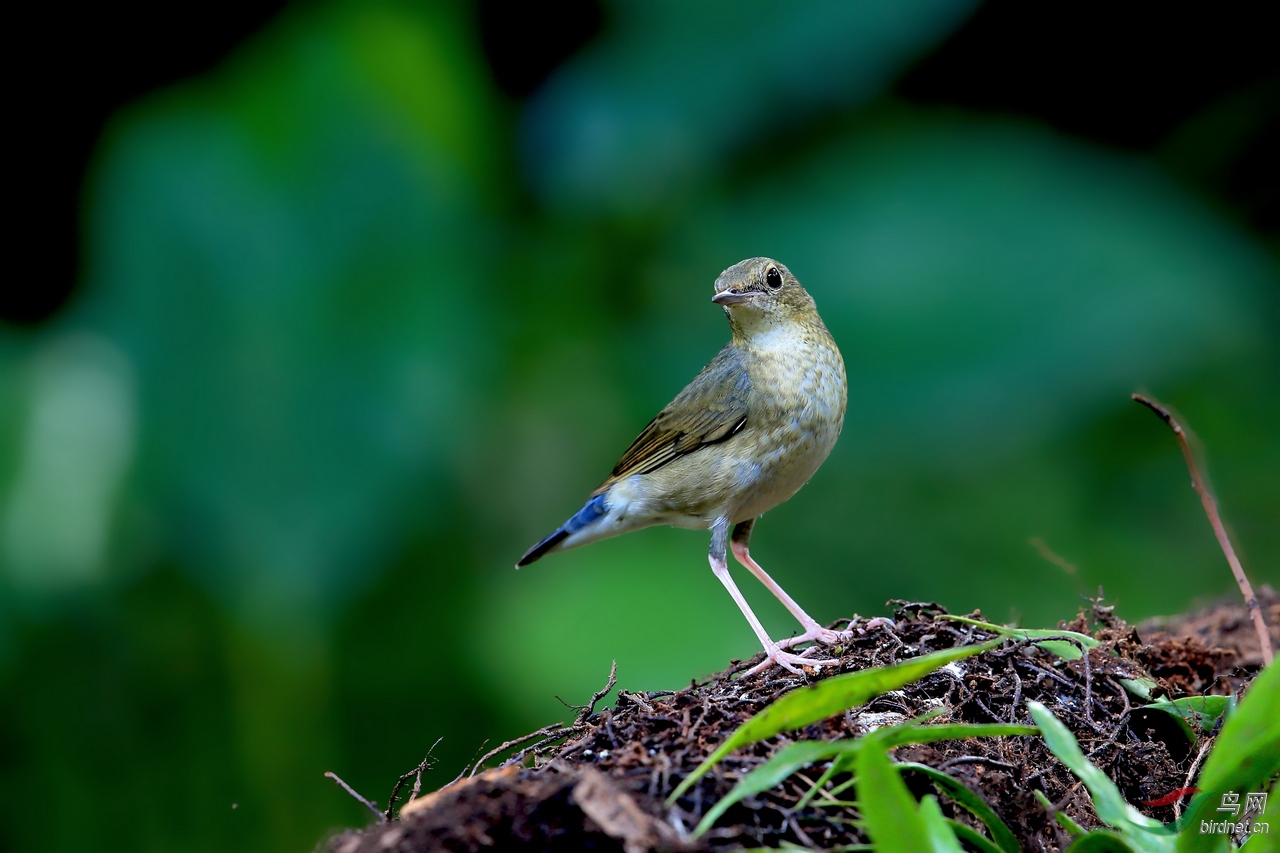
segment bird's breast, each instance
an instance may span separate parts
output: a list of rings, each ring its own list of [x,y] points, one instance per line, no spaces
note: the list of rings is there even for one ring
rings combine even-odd
[[[753,518],[788,499],[811,478],[832,450],[841,430],[847,404],[847,383],[843,361],[826,329],[810,329],[801,334],[778,336],[753,349],[749,363],[752,381],[751,412],[741,438],[743,456],[749,458],[749,486],[744,489],[734,520]]]
[[[774,335],[744,352],[743,364],[750,378],[745,426],[728,439],[701,448],[648,473],[635,475],[615,484],[609,492],[610,518],[626,530],[658,523],[702,529],[726,514],[735,522],[753,518],[789,499],[816,471],[835,445],[843,422],[848,394],[843,360],[826,330],[820,327],[802,335]]]

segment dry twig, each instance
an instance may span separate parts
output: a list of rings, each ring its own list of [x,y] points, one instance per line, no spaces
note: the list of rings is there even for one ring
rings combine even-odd
[[[1183,428],[1173,416],[1169,409],[1158,402],[1134,392],[1132,399],[1152,410],[1174,431],[1192,479],[1193,487],[1199,495],[1219,544],[1225,555],[1243,595],[1259,638],[1264,665],[1270,665],[1274,658],[1268,629],[1265,623],[1258,600],[1229,539],[1219,514],[1216,500],[1201,478],[1195,458]]]
[[[538,755],[538,749],[546,745],[582,731],[595,711],[596,704],[616,686],[616,673],[617,665],[615,660],[612,664],[606,685],[594,694],[586,705],[579,706],[562,703],[579,712],[574,722],[566,726],[552,724],[522,737],[505,742],[487,753],[476,762],[469,775],[474,776],[486,761],[510,748],[540,737],[544,738],[532,747],[526,749],[506,761],[503,765],[515,763],[521,760],[531,751]]]
[[[424,758],[416,768],[402,775],[393,788],[385,814],[386,820],[391,820],[392,810],[402,787],[412,776],[415,780],[409,799],[409,803],[418,797],[421,787],[421,774],[432,766],[432,754],[436,746],[444,739],[442,735],[432,746]]]
[[[328,778],[332,779],[346,791],[351,796],[373,812],[377,816],[380,823],[384,823],[387,819],[377,807],[375,803],[368,800],[361,795],[350,786],[336,774],[328,770],[324,775]]]
[[[939,769],[944,771],[954,766],[962,764],[982,764],[1005,770],[1012,773],[1018,772],[1018,768],[1013,765],[988,756],[966,755],[951,759],[941,764]]]
[[[559,724],[552,724],[518,738],[507,741],[503,743],[486,753],[476,762],[469,775],[473,778],[486,761],[508,749],[539,737],[548,735],[560,728]]]
[[[1190,789],[1202,762],[1216,738],[1209,737],[1201,747],[1197,755],[1189,769],[1184,784],[1183,790]],[[1175,817],[1180,818],[1182,814],[1181,797],[1173,803]]]
[[[573,725],[577,727],[583,726],[594,712],[595,706],[599,701],[611,691],[616,684],[616,675],[617,667],[616,660],[614,660],[605,686],[594,694],[587,705],[578,707],[579,713]]]

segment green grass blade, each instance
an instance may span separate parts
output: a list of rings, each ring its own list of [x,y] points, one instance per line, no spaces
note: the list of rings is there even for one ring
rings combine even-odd
[[[941,740],[986,736],[1013,736],[1038,734],[1039,730],[1035,727],[1009,724],[947,724],[930,726],[903,724],[883,731],[891,746],[929,743]],[[841,754],[833,763],[830,773],[834,775],[844,772],[852,772],[854,756]],[[842,790],[851,783],[845,782],[835,790]]]
[[[1071,732],[1043,704],[1029,700],[1027,704],[1033,718],[1039,726],[1043,737],[1050,751],[1084,783],[1093,800],[1096,813],[1103,822],[1123,832],[1130,827],[1155,829],[1164,827],[1159,822],[1145,816],[1126,802],[1114,782],[1084,756]],[[1167,837],[1160,837],[1159,848],[1167,847]]]
[[[1005,853],[1020,853],[1021,848],[1012,832],[987,803],[977,794],[956,779],[941,771],[929,766],[912,762],[898,762],[899,769],[905,768],[923,775],[930,780],[954,802],[971,813],[986,826],[991,834],[993,843]]]
[[[881,730],[888,744],[893,746],[930,743],[938,741],[983,737],[1038,735],[1041,731],[1035,726],[1016,724],[940,724],[930,725],[895,726]]]
[[[1072,836],[1077,836],[1085,834],[1085,830],[1064,812],[1057,810],[1044,794],[1039,790],[1034,790],[1033,793],[1035,797],[1045,810]]]
[[[1188,812],[1186,828],[1179,836],[1178,853],[1202,853],[1218,848],[1221,836],[1199,833],[1200,820],[1223,820],[1216,812],[1224,792],[1237,792],[1243,805],[1246,793],[1261,791],[1269,778],[1280,771],[1280,712],[1280,667],[1272,665],[1258,675],[1235,711],[1227,719],[1196,784],[1206,793],[1197,796]]]
[[[1234,714],[1227,719],[1199,778],[1199,787],[1207,791],[1239,791],[1259,785],[1280,770],[1280,686],[1280,667],[1272,665],[1258,675]]]
[[[1081,633],[1063,630],[1013,628],[966,617],[947,614],[936,615],[934,619],[958,622],[975,626],[1011,639],[1020,640],[1035,640],[1041,638],[1059,638],[1068,637],[1087,648],[1093,648],[1100,645],[1100,641]],[[1076,660],[1082,657],[1081,649],[1071,641],[1062,639],[1046,639],[1036,645],[1066,660]]]
[[[935,615],[936,620],[954,621],[975,626],[1016,639],[1060,638],[1065,637],[1070,638],[1090,648],[1101,646],[1100,641],[1085,634],[1066,630],[1017,628],[995,624],[962,616],[947,614]]]
[[[981,853],[1005,853],[1005,851],[988,838],[967,825],[948,818],[948,823],[958,839]]]
[[[1081,649],[1072,642],[1064,640],[1045,640],[1034,644],[1039,647],[1054,654],[1063,659],[1069,661],[1080,660],[1083,656]]]
[[[726,755],[733,750],[759,741],[784,731],[794,730],[862,704],[877,696],[915,681],[947,664],[993,648],[1004,640],[996,639],[985,643],[961,647],[937,652],[887,667],[878,667],[832,677],[810,687],[795,690],[782,696],[742,725],[672,792],[666,802],[669,807],[691,786]]]
[[[1273,853],[1280,845],[1280,818],[1280,784],[1276,784],[1269,793],[1265,810],[1254,818],[1255,823],[1264,823],[1268,825],[1268,832],[1254,834],[1241,849],[1241,853]],[[1273,824],[1278,832],[1274,835],[1269,830]]]
[[[856,760],[857,796],[865,827],[879,853],[918,853],[932,849],[928,830],[912,796],[888,757],[885,744],[873,734],[865,738]]]
[[[1158,686],[1155,681],[1145,676],[1140,676],[1130,679],[1123,678],[1119,679],[1120,683],[1130,694],[1146,700],[1152,700],[1152,690]]]
[[[839,763],[833,761],[818,779],[813,783],[796,804],[795,810],[800,811],[807,807],[818,791],[822,789],[838,772]]]
[[[1100,830],[1094,830],[1076,839],[1067,849],[1068,853],[1135,853],[1134,849],[1120,836],[1112,832]]]
[[[932,853],[965,853],[947,820],[942,813],[937,799],[931,795],[927,795],[920,801],[918,811],[921,819],[925,826]]]
[[[1009,724],[961,724],[921,725],[913,722],[880,729],[873,734],[861,738],[826,741],[804,741],[788,745],[763,764],[744,776],[729,793],[708,810],[693,832],[696,837],[708,830],[730,807],[743,799],[773,788],[804,766],[830,758],[838,758],[796,805],[797,811],[807,805],[818,787],[840,772],[847,772],[853,768],[857,752],[869,737],[875,736],[888,747],[976,737],[1030,735],[1039,733],[1035,727]],[[1008,849],[1012,853],[1018,849],[1014,841],[1014,847]]]
[[[769,790],[782,782],[795,772],[810,764],[833,757],[861,743],[861,741],[838,740],[834,741],[803,741],[790,744],[742,778],[729,793],[718,801],[704,816],[694,830],[695,838],[709,829],[730,807],[745,798]]]

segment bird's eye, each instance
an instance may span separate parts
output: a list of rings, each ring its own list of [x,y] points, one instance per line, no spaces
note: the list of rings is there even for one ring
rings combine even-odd
[[[782,281],[780,274],[776,268],[770,267],[767,271],[765,276],[767,286],[774,291],[781,287]]]

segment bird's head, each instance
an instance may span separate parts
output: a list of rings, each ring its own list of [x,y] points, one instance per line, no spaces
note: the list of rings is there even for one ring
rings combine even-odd
[[[814,301],[793,274],[782,264],[769,258],[760,257],[744,260],[725,270],[716,280],[712,301],[723,307],[735,335],[747,336],[791,323],[808,324],[821,324]]]

